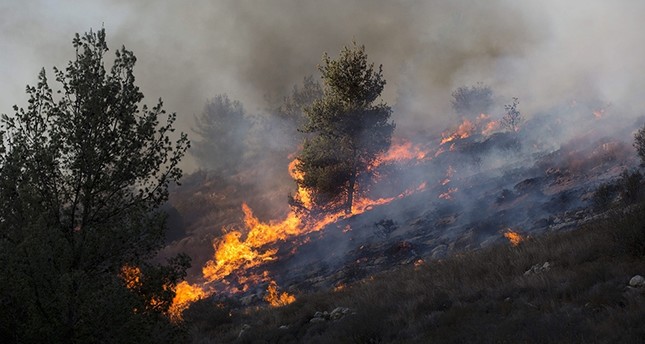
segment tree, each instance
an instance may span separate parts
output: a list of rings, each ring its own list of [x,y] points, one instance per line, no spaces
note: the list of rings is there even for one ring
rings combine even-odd
[[[502,127],[506,128],[509,131],[513,133],[518,132],[523,121],[523,117],[517,107],[519,105],[518,98],[514,97],[513,99],[513,103],[509,105],[504,105],[505,113],[502,119],[501,123]]]
[[[196,126],[193,131],[200,136],[201,140],[195,142],[190,152],[196,159],[199,166],[225,173],[233,174],[237,172],[242,161],[246,148],[245,140],[251,128],[251,123],[246,116],[243,106],[239,101],[231,101],[227,95],[219,95],[207,102],[201,115],[195,118]]]
[[[177,181],[182,173],[178,165],[189,144],[183,132],[175,142],[170,139],[176,115],[165,113],[161,99],[155,107],[139,106],[144,97],[135,83],[133,70],[136,60],[134,54],[123,47],[116,52],[113,65],[109,71],[105,69],[104,56],[108,50],[105,38],[105,30],[74,37],[75,57],[64,70],[54,69],[55,79],[60,89],[54,94],[43,69],[39,74],[37,86],[27,86],[29,101],[26,109],[14,107],[14,116],[3,115],[0,124],[4,137],[0,158],[0,274],[3,285],[0,295],[0,336],[7,342],[93,343],[130,342],[174,342],[178,333],[163,314],[172,303],[174,285],[185,276],[188,260],[183,254],[173,258],[165,265],[154,263],[150,260],[162,245],[164,232],[164,217],[158,208],[168,197],[168,185]]]
[[[290,95],[285,97],[282,103],[275,112],[277,116],[286,120],[294,124],[298,128],[303,127],[306,123],[307,118],[304,112],[306,108],[312,105],[314,101],[321,98],[323,95],[323,91],[320,83],[314,80],[313,76],[309,75],[303,79],[302,87],[294,86]]]
[[[493,103],[493,92],[490,87],[482,83],[478,83],[470,87],[463,86],[456,89],[452,94],[453,99],[451,103],[454,110],[458,115],[466,117],[475,117],[483,113],[488,113]]]
[[[641,163],[645,165],[645,126],[644,126],[638,130],[634,135],[634,142],[633,144],[637,151],[637,153],[641,160]]]
[[[364,189],[370,181],[369,168],[378,155],[389,148],[395,124],[388,122],[392,112],[390,107],[383,102],[375,103],[386,83],[382,73],[382,65],[375,71],[373,63],[368,63],[365,48],[354,43],[352,47],[345,47],[335,61],[325,53],[320,67],[323,83],[323,95],[304,111],[308,120],[302,131],[312,135],[304,141],[302,152],[298,157],[296,168],[304,176],[297,182],[303,187],[312,191],[315,203],[321,210],[344,209],[347,214],[351,212],[354,196],[358,191],[358,181]]]

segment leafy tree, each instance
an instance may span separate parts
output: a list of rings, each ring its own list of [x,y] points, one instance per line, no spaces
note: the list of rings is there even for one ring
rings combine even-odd
[[[509,105],[504,105],[505,111],[504,115],[501,122],[501,126],[513,133],[519,131],[521,125],[523,121],[523,117],[517,107],[519,105],[518,98],[514,97],[513,99],[513,103]]]
[[[168,185],[177,181],[182,173],[178,165],[189,144],[183,132],[175,142],[170,139],[176,115],[164,112],[161,100],[154,107],[140,106],[143,95],[135,84],[133,70],[136,60],[134,54],[123,47],[116,52],[114,62],[109,72],[105,67],[104,56],[108,50],[105,38],[105,30],[74,37],[75,57],[64,70],[54,69],[55,79],[60,89],[54,94],[43,69],[40,73],[37,86],[27,86],[29,100],[26,109],[14,106],[14,116],[2,115],[0,130],[4,132],[3,148],[0,157],[0,274],[3,286],[0,292],[0,335],[4,342],[94,343],[149,342],[174,342],[179,334],[164,315],[174,296],[173,287],[184,275],[189,263],[187,256],[177,256],[164,265],[150,262],[164,240],[164,215],[157,209],[168,197]]]
[[[456,89],[452,94],[453,99],[452,99],[451,103],[454,110],[458,115],[466,117],[475,117],[483,113],[488,113],[493,104],[493,92],[490,87],[482,83],[478,83],[470,87],[463,86]]]
[[[231,101],[227,95],[219,95],[207,102],[202,113],[195,118],[196,126],[193,131],[200,136],[201,140],[195,142],[190,152],[196,159],[199,165],[207,169],[211,169],[226,173],[237,173],[246,149],[245,139],[251,128],[251,122],[246,116],[243,106],[239,101]]]
[[[325,53],[320,67],[323,83],[323,96],[304,110],[309,122],[303,127],[303,132],[312,134],[304,143],[296,169],[304,175],[298,183],[303,187],[313,191],[315,205],[324,210],[341,208],[350,214],[355,194],[358,190],[358,180],[363,188],[370,182],[368,167],[375,161],[377,155],[387,150],[390,145],[394,124],[388,121],[391,115],[391,108],[383,102],[375,103],[386,83],[382,73],[382,65],[375,71],[373,63],[368,63],[364,46],[357,46],[355,42],[352,47],[345,47],[338,58],[334,60]]]

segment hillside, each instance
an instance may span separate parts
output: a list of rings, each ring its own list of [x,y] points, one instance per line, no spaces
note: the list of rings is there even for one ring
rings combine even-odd
[[[263,306],[244,308],[236,298],[215,301],[211,299],[199,301],[185,313],[186,325],[195,343],[241,342],[305,343],[378,343],[403,342],[481,343],[518,342],[577,343],[600,342],[641,343],[645,340],[645,328],[641,325],[645,315],[645,287],[634,279],[629,286],[632,276],[645,274],[645,207],[640,204],[628,209],[614,209],[605,214],[606,218],[592,221],[571,231],[541,235],[526,239],[517,246],[501,243],[473,252],[467,252],[444,259],[430,259],[371,276],[340,288],[303,294],[294,303],[278,308]]]

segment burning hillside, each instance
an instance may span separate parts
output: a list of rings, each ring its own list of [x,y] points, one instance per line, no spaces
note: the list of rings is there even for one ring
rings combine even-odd
[[[242,226],[226,226],[212,242],[213,255],[203,265],[200,276],[191,276],[192,284],[183,284],[177,291],[177,309],[185,309],[189,303],[203,297],[224,298],[234,295],[248,304],[270,300],[273,305],[286,304],[294,295],[277,292],[279,286],[293,293],[336,287],[397,265],[444,257],[452,252],[475,249],[506,240],[511,245],[518,245],[525,237],[517,232],[536,234],[547,231],[570,228],[591,218],[593,214],[589,210],[590,195],[602,180],[610,180],[636,163],[629,145],[618,140],[591,140],[575,137],[558,149],[536,143],[531,132],[505,132],[499,129],[499,121],[481,114],[473,121],[465,120],[454,129],[441,134],[441,138],[412,141],[394,138],[390,149],[378,158],[370,168],[378,177],[376,185],[357,198],[349,215],[342,210],[320,214],[309,212],[312,197],[306,189],[298,188],[294,196],[299,206],[291,209],[282,220],[260,221],[249,205],[241,200]],[[297,161],[292,159],[287,169],[295,181],[302,177],[294,168]],[[537,119],[526,122],[526,128],[547,127],[552,123],[536,123]],[[585,128],[585,137],[593,136],[594,122]]]

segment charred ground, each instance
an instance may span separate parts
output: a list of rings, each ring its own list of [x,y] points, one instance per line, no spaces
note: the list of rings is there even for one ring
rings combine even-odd
[[[635,323],[642,315],[642,292],[625,289],[630,277],[642,272],[642,205],[633,206],[641,200],[642,179],[629,185],[630,176],[637,176],[638,160],[629,140],[633,126],[620,128],[608,133],[601,129],[604,122],[591,120],[574,135],[560,132],[561,116],[541,116],[528,121],[519,133],[504,132],[461,135],[440,145],[434,135],[419,139],[408,147],[416,147],[424,154],[408,149],[418,158],[379,167],[383,177],[370,192],[374,198],[391,196],[425,182],[424,187],[386,204],[373,207],[359,215],[342,218],[317,231],[270,244],[267,248],[277,250],[275,259],[227,277],[218,287],[226,289],[194,304],[185,312],[186,325],[195,341],[346,342],[425,342],[432,339],[447,342],[492,342],[507,341],[570,342],[630,340],[642,338]],[[196,190],[212,192],[208,198],[200,198],[203,211],[224,211],[227,216],[214,215],[225,228],[243,219],[238,207],[243,200],[259,205],[270,198],[239,185],[232,186],[241,192],[218,191],[207,172],[200,172],[183,196],[176,192],[170,203],[190,207],[187,198]],[[276,281],[281,290],[297,297],[295,304],[269,310],[266,300],[267,288]],[[212,252],[213,231],[202,228],[203,253]],[[524,241],[513,247],[506,235],[512,231]],[[210,221],[192,222],[195,234]],[[259,217],[274,218],[275,213],[266,212]],[[190,235],[176,243],[194,240]],[[196,274],[202,266],[198,256]]]

